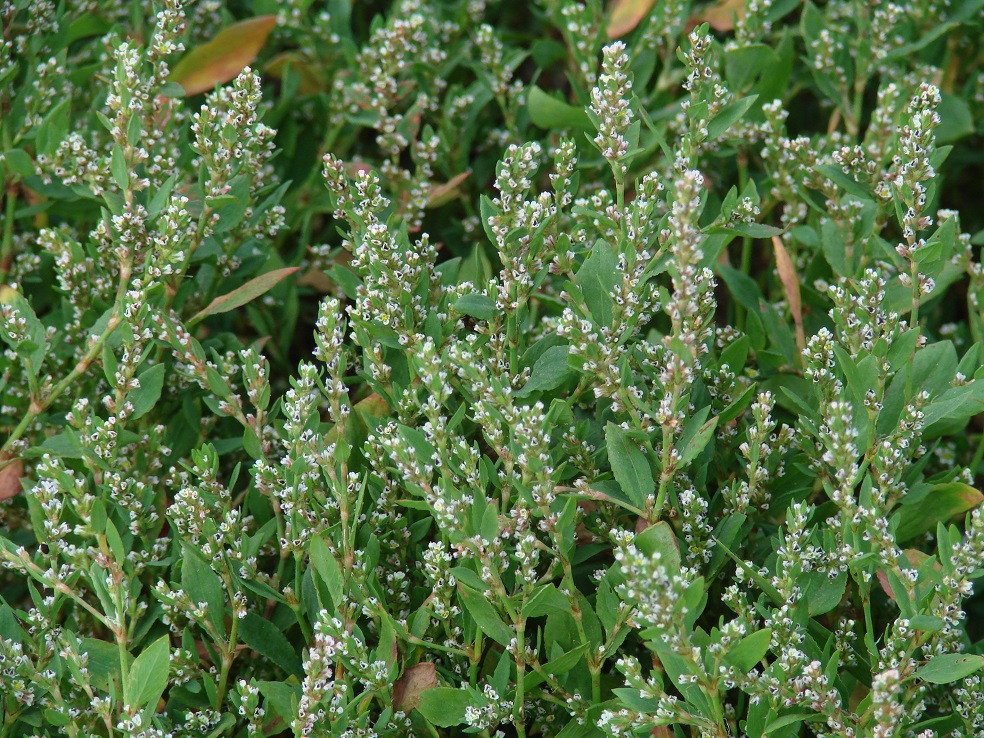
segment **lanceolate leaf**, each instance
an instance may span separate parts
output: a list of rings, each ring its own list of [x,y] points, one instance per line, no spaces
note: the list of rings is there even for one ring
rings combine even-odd
[[[610,423],[606,427],[606,440],[608,453],[613,473],[623,491],[633,503],[644,508],[647,497],[655,492],[655,482],[648,462],[643,452],[620,426]]]
[[[209,305],[189,320],[189,325],[193,325],[206,317],[231,311],[248,303],[267,292],[284,279],[297,271],[300,267],[289,267],[271,271],[249,281],[233,291],[214,299]]]
[[[189,96],[208,91],[235,78],[242,70],[254,60],[276,22],[276,15],[266,15],[242,21],[225,28],[210,41],[189,51],[175,67],[168,80],[180,84]]]

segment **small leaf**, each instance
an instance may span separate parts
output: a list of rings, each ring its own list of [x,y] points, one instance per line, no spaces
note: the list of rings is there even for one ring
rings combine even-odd
[[[144,650],[133,663],[129,674],[128,685],[129,700],[141,709],[147,706],[156,705],[168,684],[170,649],[169,636],[164,635]]]
[[[527,106],[530,118],[535,125],[546,130],[581,129],[587,130],[591,128],[591,122],[583,108],[576,107],[553,97],[535,85],[528,94],[527,101]]]
[[[655,0],[615,0],[610,13],[606,31],[609,39],[615,39],[627,34],[637,27],[655,5]]]
[[[964,678],[984,668],[984,657],[970,654],[944,654],[933,658],[914,673],[916,677],[934,684],[947,684]]]
[[[393,705],[394,709],[407,713],[416,708],[426,690],[437,688],[439,684],[435,665],[430,662],[423,662],[406,668],[403,673],[395,682],[393,688]]]
[[[276,15],[267,15],[241,21],[222,30],[209,42],[190,50],[173,69],[168,81],[180,84],[189,96],[212,90],[216,85],[225,83],[233,79],[248,65],[253,61],[276,23]]]
[[[248,303],[267,292],[284,279],[297,271],[300,267],[288,267],[271,271],[252,279],[233,291],[214,299],[208,306],[191,318],[187,323],[190,327],[206,317],[231,311]]]
[[[645,507],[647,498],[655,492],[655,483],[649,463],[644,454],[624,429],[619,426],[609,422],[606,427],[606,443],[611,467],[616,480],[630,500],[639,507]]]

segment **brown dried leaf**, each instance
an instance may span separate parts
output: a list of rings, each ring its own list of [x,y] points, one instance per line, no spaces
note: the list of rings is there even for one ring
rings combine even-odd
[[[609,39],[616,39],[630,32],[636,27],[655,5],[655,0],[615,0],[612,5],[606,31]]]
[[[411,712],[417,705],[423,692],[439,685],[435,664],[428,662],[423,662],[407,668],[394,684],[393,691],[393,709],[407,713]]]
[[[0,462],[7,464],[0,469],[0,502],[14,497],[22,491],[21,480],[24,475],[24,466],[22,460],[18,458],[8,462]]]
[[[779,236],[773,236],[772,241],[775,249],[777,269],[782,283],[794,322],[796,343],[801,355],[806,346],[799,281],[794,265]]]
[[[233,79],[248,65],[253,61],[276,23],[276,15],[266,15],[238,22],[220,31],[212,40],[189,51],[173,69],[168,81],[179,83],[189,96],[212,90],[216,85],[225,83]]]
[[[720,32],[728,32],[734,30],[735,24],[735,18],[743,19],[745,15],[745,0],[720,0],[716,3],[696,12],[691,19],[694,26],[707,22],[713,30]]]

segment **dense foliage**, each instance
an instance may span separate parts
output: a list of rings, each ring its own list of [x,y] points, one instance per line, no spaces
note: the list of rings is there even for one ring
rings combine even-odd
[[[152,9],[135,0],[7,0],[0,5],[0,178],[3,188],[0,288],[0,737],[27,736],[695,736],[984,736],[984,604],[972,591],[984,571],[984,496],[976,489],[984,451],[984,269],[981,265],[984,1],[614,0],[323,2],[307,0],[165,0]]]

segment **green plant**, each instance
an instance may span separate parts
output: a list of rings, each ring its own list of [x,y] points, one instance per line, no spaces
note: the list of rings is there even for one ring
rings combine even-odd
[[[3,591],[0,607],[0,736],[670,736],[984,736],[984,639],[972,586],[984,571],[984,496],[974,487],[984,453],[984,312],[973,197],[952,183],[979,171],[981,3],[753,2],[547,2],[519,9],[478,2],[395,2],[378,13],[346,2],[202,2],[188,10],[169,0],[151,17],[139,3],[7,3],[0,59],[3,207],[0,394]]]

